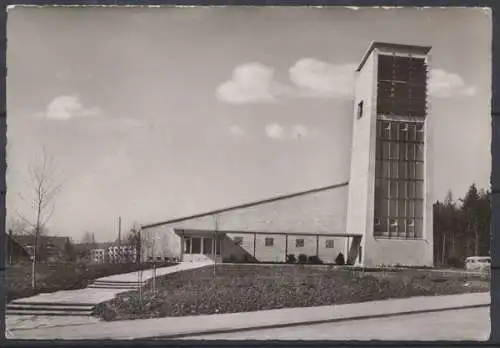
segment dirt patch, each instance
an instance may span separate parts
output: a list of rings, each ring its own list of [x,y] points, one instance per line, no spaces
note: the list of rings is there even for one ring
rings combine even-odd
[[[134,291],[120,294],[112,300],[101,305],[106,314],[100,317],[106,320],[119,320],[160,317],[242,312],[293,307],[319,306],[418,296],[427,296],[489,291],[489,280],[458,273],[450,274],[435,273],[428,270],[399,270],[395,272],[367,272],[327,267],[295,266],[218,265],[214,276],[213,266],[171,274],[156,279],[157,293],[153,294],[148,286],[144,288],[141,304],[138,292]]]

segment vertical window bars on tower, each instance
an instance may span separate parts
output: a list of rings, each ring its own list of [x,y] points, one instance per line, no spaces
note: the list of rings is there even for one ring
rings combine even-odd
[[[423,168],[423,139],[419,139],[417,133],[422,129],[420,123],[388,120],[377,120],[377,139],[375,181],[375,208],[374,231],[375,236],[412,239],[422,237],[424,177]]]

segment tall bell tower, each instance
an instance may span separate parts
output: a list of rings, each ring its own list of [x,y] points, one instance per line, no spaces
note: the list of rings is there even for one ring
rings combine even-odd
[[[347,218],[347,233],[363,234],[359,245],[350,247],[358,248],[358,258],[353,262],[367,266],[396,265],[431,266],[433,262],[432,202],[431,185],[431,159],[428,155],[432,142],[427,126],[428,105],[427,96],[429,53],[430,47],[377,42],[373,42],[356,70],[355,101]]]

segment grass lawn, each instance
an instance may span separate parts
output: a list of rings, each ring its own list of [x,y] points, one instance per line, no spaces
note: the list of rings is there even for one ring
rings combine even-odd
[[[149,286],[144,288],[141,307],[138,292],[133,291],[117,295],[114,299],[99,306],[100,316],[106,320],[121,320],[158,317],[240,312],[282,308],[328,305],[417,296],[455,294],[474,292],[488,292],[490,285],[489,280],[458,273],[445,275],[425,270],[417,270],[411,269],[387,272],[363,272],[326,266],[252,265],[217,265],[215,279],[212,266],[166,275],[157,279],[157,293],[154,297]]]
[[[36,269],[37,289],[32,289],[31,284],[31,263],[26,262],[11,265],[7,267],[6,277],[7,285],[7,301],[11,301],[18,298],[29,297],[41,293],[45,293],[54,292],[62,290],[71,290],[84,288],[95,279],[116,274],[132,272],[142,269],[148,269],[153,267],[149,265],[125,264],[106,264],[84,265],[70,262],[66,263],[38,263]],[[165,267],[168,265],[163,265],[160,267]]]

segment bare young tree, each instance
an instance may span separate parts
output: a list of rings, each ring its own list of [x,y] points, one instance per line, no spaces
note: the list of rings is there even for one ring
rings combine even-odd
[[[32,212],[31,219],[19,214],[20,218],[29,225],[34,237],[32,261],[32,287],[36,289],[36,264],[39,251],[39,239],[44,230],[47,223],[53,214],[55,207],[54,202],[57,195],[61,189],[61,179],[57,171],[53,158],[43,148],[37,160],[32,163],[28,166],[29,180],[29,196]]]
[[[80,241],[79,250],[78,255],[81,261],[85,262],[90,260],[92,250],[97,248],[97,242],[96,244],[94,233],[88,232],[90,231],[85,231]]]
[[[135,262],[140,264],[141,260],[141,236],[140,232],[141,230],[140,226],[136,223],[134,223],[127,236],[126,237],[127,242],[135,251]]]
[[[10,217],[8,223],[8,229],[12,234],[13,235],[31,235],[32,232],[30,226],[24,219]]]

